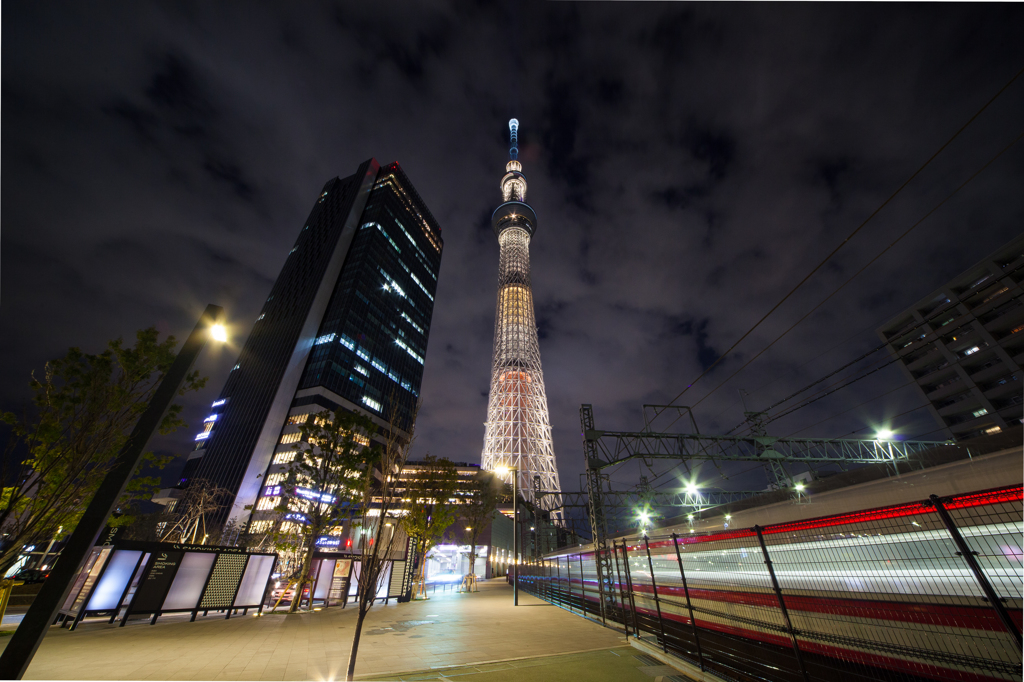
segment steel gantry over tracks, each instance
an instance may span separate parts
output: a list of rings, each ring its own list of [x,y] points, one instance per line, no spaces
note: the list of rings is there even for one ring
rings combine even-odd
[[[596,430],[592,406],[584,403],[580,410],[587,483],[587,503],[594,548],[597,579],[603,615],[616,607],[612,578],[605,498],[611,496],[618,501],[618,495],[603,488],[603,469],[634,459],[658,459],[675,460],[685,463],[711,461],[717,466],[730,462],[759,462],[764,464],[770,487],[793,488],[791,475],[784,464],[802,464],[810,468],[819,464],[854,465],[882,464],[896,467],[897,463],[909,460],[913,454],[948,444],[940,441],[908,441],[798,438],[778,438],[764,435],[730,436],[654,432],[648,423],[647,430],[637,432],[617,432]],[[692,488],[688,492],[689,496],[703,497],[708,493]],[[748,496],[745,491],[730,495]],[[723,491],[724,502],[730,493]],[[713,506],[710,501],[702,506]]]

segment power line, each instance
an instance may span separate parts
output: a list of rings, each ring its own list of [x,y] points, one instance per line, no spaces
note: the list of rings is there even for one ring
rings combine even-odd
[[[772,416],[768,421],[773,421],[777,420],[824,398],[865,378],[898,361],[900,358],[896,357],[862,375],[851,380],[844,384],[817,397],[811,399],[779,415]]]
[[[1022,132],[966,180],[943,199],[850,277],[835,289],[815,306],[749,360],[726,379],[690,407],[695,407],[728,382],[801,323],[892,248],[948,201],[999,158],[1024,136]]]
[[[930,406],[932,403],[926,403],[888,418],[887,419],[890,423],[894,420],[906,415]],[[850,432],[845,435],[852,435],[865,430],[875,428],[870,426],[868,427],[863,427]]]
[[[910,343],[929,343],[937,338],[943,334],[949,334],[957,330],[962,328],[965,323],[962,323],[956,326],[945,329],[945,328],[937,330],[932,330],[923,335],[919,338]],[[797,394],[816,384],[821,382],[824,379],[829,378],[827,377],[837,373],[843,369],[857,362],[867,356],[865,355],[852,362],[837,370],[831,374],[818,380],[807,387],[796,393]],[[817,425],[823,422],[823,421],[827,421],[835,416],[838,416],[847,412],[860,406],[860,405],[853,407],[849,409],[851,410],[846,410],[837,414],[815,423],[810,426],[806,427],[790,435],[794,435],[802,431]],[[893,389],[871,399],[866,402],[870,402],[876,399],[894,391],[909,385],[915,383],[915,382],[911,380],[903,383]],[[742,422],[732,429],[733,430],[741,426],[747,422]],[[773,405],[762,412],[766,412],[774,407]],[[811,395],[816,397],[821,391],[819,391]],[[775,419],[778,417],[771,417],[770,421]],[[835,384],[831,384],[830,386],[825,388],[830,388],[831,386],[835,386]],[[886,344],[884,344],[879,348],[884,348]],[[892,364],[891,361],[885,364]],[[809,404],[808,402],[804,405]],[[862,403],[862,405],[867,403]],[[854,382],[849,382],[852,383]],[[782,402],[784,401],[779,401]],[[778,415],[781,416],[783,415]]]
[[[907,382],[887,391],[846,410],[832,415],[815,423],[800,429],[783,437],[790,438],[800,433],[830,420],[857,409],[876,400],[908,386],[912,385],[914,381],[907,381]]]
[[[887,344],[882,344],[864,354],[830,373],[820,378],[790,395],[778,401],[760,412],[765,413],[782,404],[822,382],[866,358],[880,350],[884,349]],[[739,423],[727,432],[726,435],[743,425],[746,421]]]
[[[1024,73],[1024,69],[1021,69],[923,164],[833,250],[776,304],[766,313],[730,347],[667,404],[671,406],[699,381],[720,363],[748,336],[757,328],[819,270],[858,233],[915,178],[936,158],[983,112]]]

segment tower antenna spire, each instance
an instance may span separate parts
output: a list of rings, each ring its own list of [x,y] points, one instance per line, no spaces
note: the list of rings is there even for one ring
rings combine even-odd
[[[517,160],[518,156],[518,147],[517,132],[519,124],[518,120],[514,118],[509,120],[510,136],[510,145],[509,156],[510,160]]]

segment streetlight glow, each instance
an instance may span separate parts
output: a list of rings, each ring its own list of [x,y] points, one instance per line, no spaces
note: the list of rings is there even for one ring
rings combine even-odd
[[[228,338],[227,330],[223,324],[218,323],[213,325],[210,329],[211,338],[216,341],[221,342],[226,342]]]
[[[889,429],[884,428],[880,429],[876,432],[876,440],[891,440],[895,435],[893,431]]]
[[[693,495],[698,494],[698,486],[692,482],[687,484],[686,489],[687,493]]]
[[[797,482],[795,485],[796,490],[799,491],[803,491],[806,485],[802,482]]]

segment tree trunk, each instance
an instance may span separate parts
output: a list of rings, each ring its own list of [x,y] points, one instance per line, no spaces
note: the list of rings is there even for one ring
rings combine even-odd
[[[470,539],[471,541],[471,548],[469,558],[469,570],[467,578],[467,591],[477,591],[475,575],[475,565],[477,557],[477,534],[475,531]]]
[[[297,581],[296,590],[289,608],[288,613],[293,613],[297,612],[301,599],[304,587],[308,581],[309,573],[315,549],[315,535],[311,540],[309,547],[304,558],[300,574]]]
[[[356,663],[362,628],[368,609],[364,609],[361,601],[351,648],[347,671],[345,679],[350,682],[354,679],[354,671]]]

